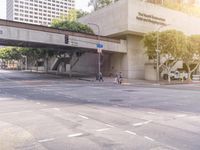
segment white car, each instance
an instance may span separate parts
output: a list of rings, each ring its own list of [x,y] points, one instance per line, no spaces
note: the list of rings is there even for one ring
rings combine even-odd
[[[184,79],[184,80],[188,79],[188,73],[184,72],[175,71],[171,71],[170,74],[170,78],[173,80],[177,80]],[[168,74],[166,73],[164,74],[163,75],[163,79],[166,80],[168,79]]]

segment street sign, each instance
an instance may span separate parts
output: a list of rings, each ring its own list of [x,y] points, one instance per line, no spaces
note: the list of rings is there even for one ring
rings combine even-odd
[[[97,48],[101,48],[102,49],[103,48],[103,44],[98,43],[97,45],[96,43]]]
[[[102,53],[102,48],[98,48],[97,51],[98,53]]]

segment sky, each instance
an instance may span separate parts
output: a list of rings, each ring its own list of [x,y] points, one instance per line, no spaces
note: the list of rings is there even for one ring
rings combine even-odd
[[[88,4],[89,0],[76,0],[76,9],[81,9],[85,11],[90,11],[89,7],[88,9]],[[1,18],[5,19],[6,17],[6,0],[0,0],[0,18]]]

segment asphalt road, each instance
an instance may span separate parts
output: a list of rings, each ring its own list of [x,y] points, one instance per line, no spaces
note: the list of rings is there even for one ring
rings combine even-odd
[[[51,75],[10,71],[4,71],[0,70],[0,150],[200,150],[200,85],[157,86],[153,85],[143,86],[123,86],[110,83],[100,83],[81,81],[74,79],[69,80],[63,77],[58,77]]]

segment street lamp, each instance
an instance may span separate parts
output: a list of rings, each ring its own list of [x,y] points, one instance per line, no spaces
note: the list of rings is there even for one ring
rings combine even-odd
[[[98,51],[98,78],[101,72],[101,55],[102,51],[98,49],[97,53]],[[100,45],[100,26],[98,24],[92,23],[88,23],[88,25],[92,25],[96,27],[97,27],[98,31],[98,45]]]
[[[157,58],[156,65],[156,79],[158,83],[160,79],[160,69],[159,65],[160,61],[159,59],[160,57],[159,42],[159,32],[161,28],[171,25],[169,24],[164,24],[166,25],[162,25],[157,29],[157,33],[156,37],[157,35],[156,48],[156,60]]]

